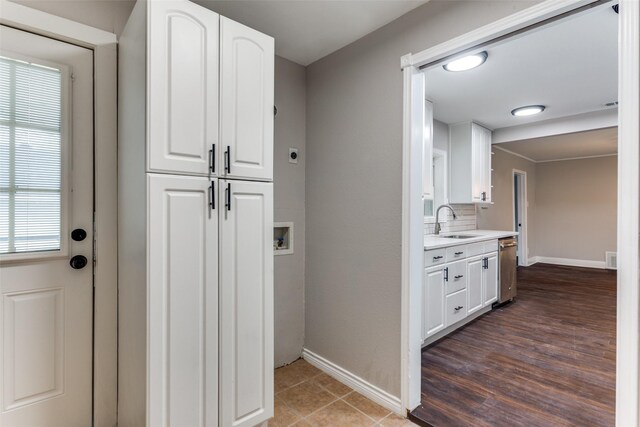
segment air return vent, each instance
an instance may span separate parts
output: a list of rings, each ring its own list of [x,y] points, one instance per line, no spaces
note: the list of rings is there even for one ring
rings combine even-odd
[[[606,252],[606,269],[618,270],[617,269],[617,253],[615,252]]]

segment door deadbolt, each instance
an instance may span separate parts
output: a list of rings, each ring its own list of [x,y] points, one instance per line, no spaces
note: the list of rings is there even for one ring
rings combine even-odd
[[[82,241],[87,237],[87,233],[84,229],[78,228],[79,229],[74,229],[71,233],[71,238],[75,241]]]

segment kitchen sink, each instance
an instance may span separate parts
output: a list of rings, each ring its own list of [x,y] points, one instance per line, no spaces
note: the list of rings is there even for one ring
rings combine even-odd
[[[438,237],[456,239],[465,239],[477,237],[479,236],[469,235],[442,235]]]

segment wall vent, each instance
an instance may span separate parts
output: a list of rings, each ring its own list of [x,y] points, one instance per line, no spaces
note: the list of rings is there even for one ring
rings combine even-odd
[[[617,253],[615,252],[606,252],[606,269],[618,270],[617,269]]]

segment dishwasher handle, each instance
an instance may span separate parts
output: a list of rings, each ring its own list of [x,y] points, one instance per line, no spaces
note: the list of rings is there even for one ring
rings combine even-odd
[[[500,249],[503,249],[512,247],[516,247],[517,245],[517,243],[510,243],[504,244],[506,243],[500,243]]]

